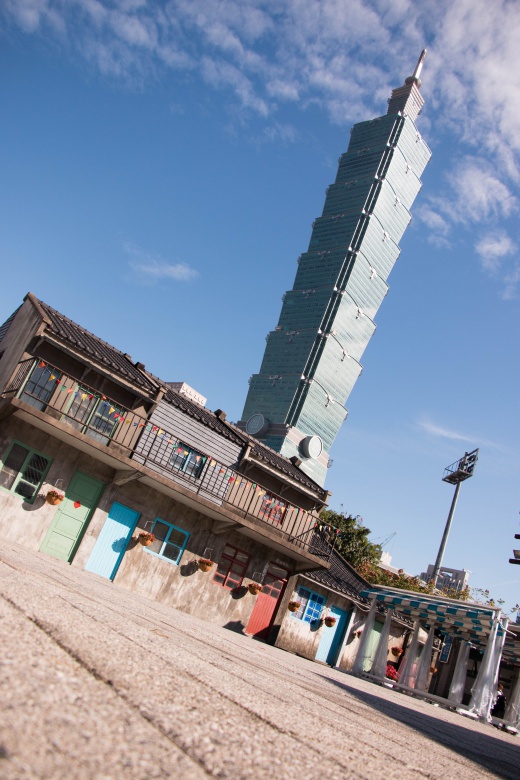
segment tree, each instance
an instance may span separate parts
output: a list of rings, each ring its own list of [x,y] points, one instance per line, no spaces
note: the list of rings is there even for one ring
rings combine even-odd
[[[324,523],[333,527],[332,533],[336,533],[335,548],[346,561],[358,570],[366,563],[376,565],[380,560],[382,549],[380,545],[369,542],[370,529],[365,527],[353,516],[338,513],[331,509],[321,511],[320,518]]]

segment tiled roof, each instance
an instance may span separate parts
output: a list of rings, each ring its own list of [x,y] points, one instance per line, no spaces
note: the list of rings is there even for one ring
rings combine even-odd
[[[296,482],[300,483],[324,500],[327,492],[299,469],[286,458],[263,444],[230,422],[220,420],[214,413],[190,400],[187,396],[169,388],[163,400],[175,406],[232,441],[240,445],[250,444],[252,455],[259,460],[265,462],[277,471],[282,473]]]
[[[166,384],[146,370],[137,368],[129,357],[60,313],[44,302],[29,295],[40,307],[50,322],[47,329],[59,338],[68,343],[94,360],[106,366],[146,392],[155,395],[158,387]],[[227,421],[221,420],[211,411],[195,403],[183,394],[168,388],[164,400],[228,439],[240,445],[250,444],[253,457],[265,463],[311,491],[324,501],[328,492],[315,482],[286,458],[268,447]]]
[[[185,395],[168,388],[164,400],[218,433],[228,439],[239,445],[243,445],[244,441],[243,437],[239,435],[239,431],[234,431],[232,426],[227,423],[222,421],[211,411],[206,408],[201,406],[190,399]]]
[[[330,560],[330,568],[327,570],[323,569],[307,572],[305,572],[304,576],[337,592],[352,598],[361,603],[368,603],[365,598],[360,597],[360,592],[371,587],[336,551],[333,551]]]
[[[50,322],[49,331],[72,346],[85,354],[92,359],[106,366],[146,392],[155,395],[157,391],[157,385],[152,382],[146,372],[136,368],[132,361],[121,352],[60,313],[42,301],[37,300]]]
[[[1,325],[0,326],[0,342],[1,342],[7,333],[8,330],[12,322],[20,307],[19,306],[8,319]]]

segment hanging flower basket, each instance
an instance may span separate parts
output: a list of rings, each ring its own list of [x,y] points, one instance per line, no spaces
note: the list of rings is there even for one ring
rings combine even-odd
[[[385,677],[395,682],[398,682],[399,678],[399,674],[395,668],[390,664],[388,664],[386,668]]]
[[[297,612],[301,605],[301,603],[296,601],[290,601],[288,604],[288,610],[291,612]]]
[[[332,627],[334,626],[336,622],[336,618],[331,616],[328,616],[324,618],[325,625],[328,627]]]
[[[58,491],[50,490],[46,495],[46,502],[52,505],[57,505],[64,499],[64,495],[57,492]]]
[[[152,533],[145,532],[141,532],[138,537],[138,541],[144,546],[150,546],[156,539],[155,535]]]
[[[248,591],[253,595],[258,595],[262,590],[262,584],[254,582],[252,582],[248,584]]]
[[[391,649],[391,652],[393,656],[399,657],[403,652],[402,648],[401,648],[397,646],[393,646]]]
[[[204,571],[202,572],[207,572],[212,568],[213,564],[212,560],[202,558],[197,561],[199,570]]]

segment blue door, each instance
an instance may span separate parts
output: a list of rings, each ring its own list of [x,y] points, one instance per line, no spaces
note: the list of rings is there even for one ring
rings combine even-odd
[[[336,657],[342,641],[344,637],[348,616],[351,613],[334,606],[329,609],[329,616],[336,618],[336,623],[330,627],[324,625],[323,632],[316,656],[316,659],[332,665],[335,663]]]
[[[108,579],[113,580],[121,561],[131,535],[141,514],[117,502],[112,505],[111,509],[86,565],[86,569]]]

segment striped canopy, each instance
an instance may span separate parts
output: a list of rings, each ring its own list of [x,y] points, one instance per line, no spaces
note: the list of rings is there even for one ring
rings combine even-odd
[[[440,596],[401,590],[380,586],[375,587],[362,591],[360,595],[372,601],[374,600],[387,607],[393,607],[397,612],[414,621],[419,620],[422,624],[434,625],[445,634],[482,646],[486,645],[493,625],[501,616],[501,608],[481,605],[475,603],[440,597]],[[512,646],[508,643],[509,634],[506,638],[506,647],[508,647],[508,660],[514,663],[520,663],[520,636]],[[503,629],[499,627],[499,636]]]

